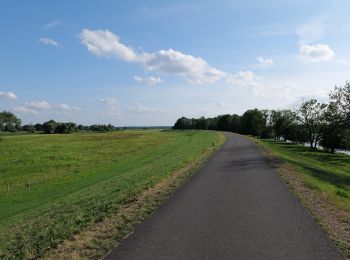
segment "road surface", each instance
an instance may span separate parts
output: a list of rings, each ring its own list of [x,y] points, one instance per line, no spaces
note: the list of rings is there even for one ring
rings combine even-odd
[[[106,259],[256,259],[344,259],[309,213],[294,196],[269,164],[256,146],[245,137],[229,133],[225,133],[228,139],[220,151],[213,155],[207,163],[182,187],[165,202],[156,212],[137,227],[135,231],[107,256]]]

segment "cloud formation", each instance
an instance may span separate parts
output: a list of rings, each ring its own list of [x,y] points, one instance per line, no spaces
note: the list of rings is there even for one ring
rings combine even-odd
[[[129,62],[133,62],[141,64],[146,70],[161,73],[172,75],[178,75],[184,77],[189,83],[198,84],[212,83],[217,81],[224,77],[226,73],[210,66],[206,61],[199,57],[197,58],[172,49],[165,50],[161,50],[151,53],[144,52],[142,53],[137,53],[131,48],[121,43],[119,37],[108,30],[92,30],[84,29],[78,36],[83,44],[84,44],[91,53],[99,57],[104,57],[117,58]]]
[[[26,114],[38,114],[38,112],[34,110],[24,106],[17,106],[13,108],[13,111],[17,113]]]
[[[49,45],[57,47],[59,46],[59,42],[54,40],[50,38],[40,38],[39,41],[44,44],[47,45]]]
[[[139,83],[146,84],[150,86],[154,86],[159,84],[163,82],[160,77],[152,77],[154,76],[146,77],[134,76],[134,80]]]
[[[67,112],[70,111],[80,111],[81,109],[80,107],[72,106],[68,104],[64,103],[59,103],[61,104],[54,105],[48,102],[49,101],[41,100],[43,101],[39,101],[27,102],[22,105],[14,107],[13,110],[14,112],[28,114],[38,114],[40,110],[41,111],[50,110],[55,110]]]
[[[251,71],[241,71],[235,74],[229,73],[218,69],[209,65],[204,59],[180,52],[172,49],[155,51],[151,53],[147,52],[138,53],[132,48],[125,45],[120,41],[120,37],[116,35],[108,30],[91,30],[85,29],[78,35],[82,44],[86,46],[91,53],[99,57],[103,57],[116,58],[128,62],[140,64],[145,70],[157,73],[162,73],[166,75],[173,75],[180,76],[192,84],[205,84],[214,83],[223,80],[232,86],[244,87],[254,94],[260,96],[275,95],[277,91],[286,92],[282,89],[268,86],[262,82],[262,78],[257,76]],[[141,83],[155,84],[160,82],[160,78],[155,77],[143,78],[135,75],[134,80]],[[138,112],[145,112],[151,110],[139,103],[134,106],[128,108],[129,111]],[[271,66],[274,62],[270,59],[265,59],[259,56],[257,59],[263,66]]]
[[[16,100],[17,98],[17,96],[12,92],[0,92],[0,98],[5,98],[13,100]]]
[[[331,49],[329,45],[325,44],[318,43],[318,44],[311,45],[305,44],[299,46],[299,49],[300,57],[304,62],[309,63],[319,62],[328,61],[332,59],[335,55],[334,51]]]
[[[265,68],[272,66],[274,63],[272,59],[266,59],[260,56],[261,57],[257,57],[256,59],[259,63],[259,65]]]
[[[110,105],[114,105],[118,103],[116,99],[114,98],[100,98],[97,100],[101,103],[107,104]]]

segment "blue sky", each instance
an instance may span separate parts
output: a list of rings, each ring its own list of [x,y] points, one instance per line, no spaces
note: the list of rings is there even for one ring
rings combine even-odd
[[[253,1],[73,1],[5,1],[0,1],[0,27],[1,37],[0,60],[0,109],[14,112],[26,123],[43,122],[52,118],[59,121],[73,121],[84,124],[109,123],[116,125],[172,125],[179,116],[193,117],[210,116],[226,113],[241,113],[250,108],[281,108],[290,107],[301,97],[312,96],[324,99],[333,85],[341,85],[350,79],[350,21],[348,17],[349,1],[279,0]]]

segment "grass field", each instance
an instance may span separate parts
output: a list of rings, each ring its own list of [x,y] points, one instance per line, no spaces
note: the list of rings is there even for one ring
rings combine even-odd
[[[0,145],[0,257],[34,258],[43,256],[45,252],[86,227],[111,215],[124,205],[129,204],[136,200],[142,192],[160,182],[173,172],[184,167],[210,149],[214,140],[218,144],[222,138],[218,132],[201,131],[122,131],[109,133],[88,133],[65,135],[11,135],[1,136]]]

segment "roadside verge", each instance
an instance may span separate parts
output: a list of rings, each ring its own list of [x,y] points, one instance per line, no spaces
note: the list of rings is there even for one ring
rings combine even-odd
[[[281,150],[275,149],[261,140],[249,137],[259,148],[276,170],[286,184],[293,192],[303,205],[307,208],[314,218],[323,228],[329,236],[348,259],[350,259],[350,211],[342,204],[328,196],[327,192],[326,192],[313,183],[309,177],[310,172],[306,171],[302,161],[298,161],[297,157],[290,160],[284,159],[286,154],[282,154]],[[341,200],[343,194],[339,194],[339,200]]]

